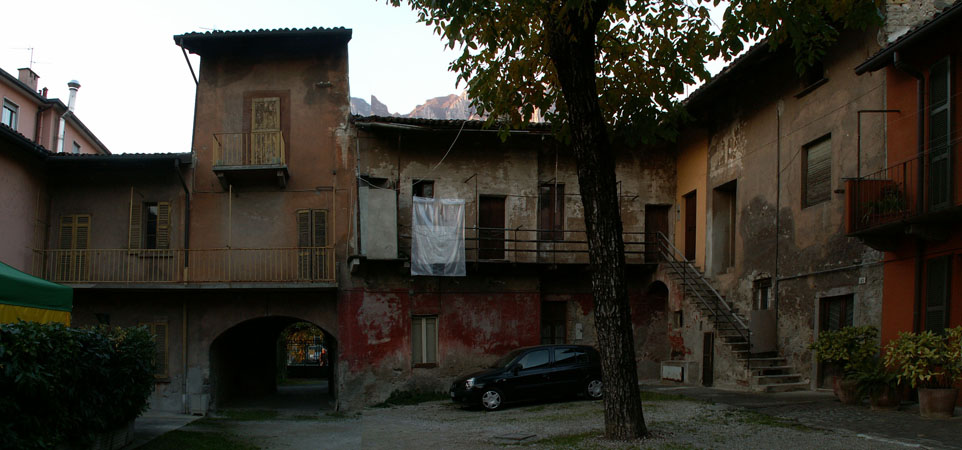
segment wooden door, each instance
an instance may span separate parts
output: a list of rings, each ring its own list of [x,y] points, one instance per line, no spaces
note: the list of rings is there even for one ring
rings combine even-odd
[[[685,245],[684,251],[686,260],[692,261],[695,260],[696,253],[695,249],[696,245],[697,219],[696,209],[697,201],[697,195],[695,191],[684,196]]]
[[[646,205],[645,208],[645,259],[646,262],[656,262],[661,260],[658,232],[662,234],[667,238],[669,231],[669,216],[670,205]]]
[[[254,165],[269,164],[276,164],[280,162],[281,148],[280,97],[268,97],[266,98],[254,98],[251,102],[252,107],[251,122],[251,151],[249,163]]]
[[[505,239],[505,198],[502,196],[480,196],[479,201],[479,217],[478,221],[479,229],[479,259],[504,259]]]
[[[566,318],[567,302],[551,301],[543,301],[541,304],[541,344],[564,344],[566,341]]]
[[[714,337],[713,333],[709,332],[704,334],[703,349],[703,364],[702,362],[703,371],[702,378],[703,386],[713,386],[713,376],[714,344],[713,346]]]

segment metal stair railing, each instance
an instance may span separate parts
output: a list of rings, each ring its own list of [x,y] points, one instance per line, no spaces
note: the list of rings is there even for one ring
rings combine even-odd
[[[662,256],[676,276],[680,277],[687,293],[691,292],[701,304],[713,314],[713,321],[718,322],[719,317],[732,326],[735,332],[748,343],[750,348],[750,329],[698,269],[695,268],[691,261],[687,260],[682,252],[674,246],[662,232],[657,232],[660,252]]]

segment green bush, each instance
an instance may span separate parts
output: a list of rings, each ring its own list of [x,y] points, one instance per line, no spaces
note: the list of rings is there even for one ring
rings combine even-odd
[[[88,446],[96,434],[118,428],[136,417],[146,409],[148,398],[154,386],[153,359],[155,349],[152,337],[145,327],[133,328],[70,328],[60,324],[19,323],[0,325],[0,394],[0,431],[4,447],[28,449],[52,448],[65,444],[82,448]]]
[[[962,327],[955,327],[938,334],[928,330],[921,333],[903,332],[886,346],[884,359],[886,366],[894,368],[900,381],[910,383],[912,387],[935,388],[951,388],[958,380],[962,379]]]
[[[818,338],[810,347],[816,354],[816,359],[821,362],[827,362],[841,365],[845,373],[845,378],[853,378],[857,373],[870,369],[879,349],[878,336],[878,330],[872,326],[862,326],[860,327],[845,327],[838,330],[823,331],[819,333]]]

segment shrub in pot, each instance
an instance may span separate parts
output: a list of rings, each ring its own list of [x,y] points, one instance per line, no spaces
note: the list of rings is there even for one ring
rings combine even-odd
[[[897,409],[900,403],[901,397],[898,384],[898,375],[884,366],[879,358],[875,358],[870,365],[856,373],[855,378],[857,385],[857,391],[859,396],[868,396],[870,403],[871,409]]]
[[[809,348],[815,351],[816,359],[820,362],[824,362],[839,365],[843,370],[843,378],[833,380],[835,394],[843,403],[850,404],[858,403],[860,399],[857,390],[857,384],[856,375],[860,372],[869,370],[877,354],[878,344],[878,330],[873,326],[863,326],[859,327],[847,327],[837,330],[829,330],[820,332],[817,339]]]
[[[907,383],[919,389],[920,414],[924,417],[952,417],[958,391],[953,385],[962,378],[962,327],[956,327],[940,333],[926,331],[919,333],[903,332],[886,346],[885,361],[886,366],[895,368],[900,382]]]

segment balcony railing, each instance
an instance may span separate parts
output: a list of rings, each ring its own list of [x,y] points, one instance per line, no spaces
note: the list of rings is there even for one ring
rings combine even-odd
[[[954,151],[951,159],[942,157],[934,161],[930,154],[921,155],[860,178],[846,180],[847,226],[849,234],[874,229],[884,229],[888,225],[918,218],[925,214],[938,211],[957,204],[958,199],[953,200],[953,186],[952,179],[958,177],[958,172],[953,166],[962,152]],[[923,177],[920,181],[920,169]]]
[[[497,228],[471,227],[466,229],[466,260],[471,261],[493,261],[504,260],[516,262],[563,264],[586,264],[589,260],[587,239],[585,230],[545,230],[518,228]],[[657,242],[653,242],[655,235],[642,232],[623,232],[626,262],[630,264],[652,263],[659,261]]]
[[[64,283],[310,283],[335,283],[335,263],[333,247],[311,247],[305,248],[221,249],[160,250],[97,249],[79,250],[35,250],[34,275],[52,281]],[[185,258],[189,264],[185,267]]]
[[[236,133],[218,133],[213,135],[213,163],[214,167],[223,166],[278,166],[286,164],[285,153],[285,143],[282,131],[268,131],[264,132]]]

